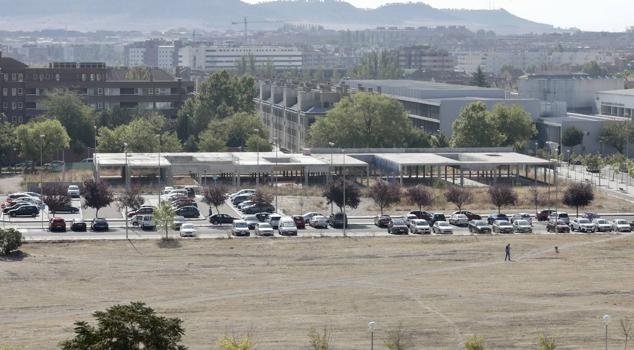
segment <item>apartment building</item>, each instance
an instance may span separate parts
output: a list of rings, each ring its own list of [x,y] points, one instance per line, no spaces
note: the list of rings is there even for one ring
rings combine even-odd
[[[263,67],[270,61],[276,69],[301,69],[303,65],[302,62],[302,53],[299,49],[291,47],[267,46],[221,46],[200,44],[186,46],[179,49],[178,54],[178,65],[197,70],[209,71],[230,70],[235,70],[239,61],[244,57],[252,57],[256,66]]]
[[[434,49],[427,46],[410,46],[400,48],[397,51],[399,63],[400,67],[404,69],[413,69],[427,71],[452,71],[456,68],[457,60],[446,51]]]
[[[106,67],[105,63],[76,62],[61,62],[51,63],[45,68],[34,68],[12,58],[4,57],[0,54],[0,112],[5,114],[8,120],[14,123],[23,123],[32,118],[46,113],[46,100],[51,96],[63,93],[71,93],[76,95],[93,108],[99,110],[118,107],[132,109],[155,110],[169,117],[174,117],[178,109],[194,91],[194,82],[181,80],[158,68],[147,68],[141,72],[135,69]]]
[[[157,67],[170,72],[174,72],[178,64],[178,49],[180,46],[180,42],[168,42],[163,40],[153,39],[129,44],[124,47],[124,64],[128,67],[144,66],[151,67]]]

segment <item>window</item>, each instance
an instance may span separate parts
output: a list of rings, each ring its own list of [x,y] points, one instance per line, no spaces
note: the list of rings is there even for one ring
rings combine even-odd
[[[96,108],[99,110],[103,109],[103,103],[101,102],[97,102]]]
[[[17,108],[17,104],[16,102],[12,102],[11,107],[12,110],[16,110]]]
[[[12,73],[11,78],[12,81],[17,81],[17,75],[16,73]]]
[[[3,76],[4,81],[8,81],[9,77],[9,74],[8,73],[4,73]]]
[[[95,75],[94,74],[90,74],[90,81],[94,81],[95,79]]]
[[[22,96],[23,94],[23,88],[17,88],[17,92],[18,96]]]
[[[11,91],[12,96],[16,96],[17,94],[17,90],[16,88],[12,88]]]
[[[3,88],[2,91],[3,96],[8,96],[8,88]]]
[[[55,75],[55,80],[59,82],[60,80],[60,75],[61,74],[57,73]]]
[[[151,88],[149,89],[148,90],[148,95],[152,96],[154,94],[154,90]]]
[[[18,81],[21,82],[23,81],[23,73],[18,73]]]
[[[96,79],[97,81],[101,81],[101,74],[96,74]]]
[[[98,96],[102,96],[103,94],[103,88],[98,88],[97,90],[97,94]]]
[[[23,108],[23,104],[22,102],[18,102],[17,104],[18,110],[22,110]]]
[[[81,80],[85,82],[87,77],[85,73],[82,73],[81,78]]]
[[[5,110],[9,109],[8,108],[8,104],[7,102],[3,102],[2,108]]]

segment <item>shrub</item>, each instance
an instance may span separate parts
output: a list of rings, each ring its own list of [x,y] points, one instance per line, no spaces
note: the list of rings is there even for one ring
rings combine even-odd
[[[14,229],[0,229],[0,254],[5,256],[18,249],[22,244],[22,236],[20,232]]]
[[[552,337],[544,336],[546,335],[541,335],[539,338],[539,350],[554,350],[557,348],[556,343],[556,339]]]
[[[248,335],[243,337],[239,339],[234,335],[226,334],[218,340],[218,347],[222,350],[250,350],[254,348],[254,344],[251,339]]]
[[[484,350],[486,349],[485,342],[483,337],[479,337],[476,335],[472,335],[474,336],[469,337],[465,343],[465,350]]]
[[[309,331],[308,336],[310,340],[310,349],[315,350],[327,350],[331,348],[331,338],[330,333],[325,326],[322,333],[321,333],[313,327]]]

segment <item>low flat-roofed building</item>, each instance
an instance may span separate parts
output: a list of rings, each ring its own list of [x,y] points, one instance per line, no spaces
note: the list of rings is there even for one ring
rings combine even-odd
[[[602,91],[596,93],[596,110],[602,115],[616,116],[630,118],[634,117],[634,89]]]

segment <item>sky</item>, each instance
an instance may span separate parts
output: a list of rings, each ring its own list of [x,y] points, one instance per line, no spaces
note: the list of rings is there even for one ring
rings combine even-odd
[[[575,27],[583,30],[598,31],[623,31],[630,26],[634,26],[634,0],[603,0],[599,1],[593,0],[425,0],[424,2],[436,8],[461,8],[476,9],[503,8],[516,15],[534,21],[554,25],[558,27],[567,28]],[[398,0],[346,0],[357,7],[366,8],[374,8],[385,3],[406,2]],[[251,3],[261,2],[261,0],[242,0]]]

